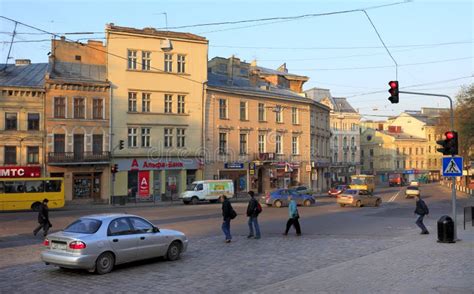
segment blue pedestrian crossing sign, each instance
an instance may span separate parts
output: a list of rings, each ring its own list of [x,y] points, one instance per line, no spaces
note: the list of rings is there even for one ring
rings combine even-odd
[[[462,176],[463,158],[461,157],[443,157],[442,174],[443,176],[448,177],[453,177]]]

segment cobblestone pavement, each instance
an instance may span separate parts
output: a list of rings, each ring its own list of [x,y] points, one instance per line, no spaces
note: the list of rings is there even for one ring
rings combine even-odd
[[[292,236],[287,237],[274,235],[257,240],[249,239],[244,236],[235,236],[235,243],[223,244],[221,236],[190,239],[190,246],[188,252],[184,253],[181,260],[174,262],[155,260],[120,266],[112,273],[102,276],[74,270],[63,270],[35,261],[0,268],[0,289],[5,293],[45,292],[52,293],[64,293],[80,291],[84,293],[93,292],[113,293],[148,292],[175,293],[238,293],[278,282],[318,269],[403,244],[407,240],[402,237],[390,238],[365,237],[342,238],[334,236],[325,236],[311,235],[298,237]],[[25,246],[32,253],[39,253],[40,246]],[[1,253],[9,254],[7,250]]]

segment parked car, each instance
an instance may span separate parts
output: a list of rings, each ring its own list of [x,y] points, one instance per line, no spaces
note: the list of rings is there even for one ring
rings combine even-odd
[[[291,189],[296,191],[297,193],[304,194],[313,195],[314,193],[314,191],[313,190],[306,186],[295,186],[297,187],[292,187]]]
[[[328,195],[332,196],[336,196],[342,193],[346,190],[348,189],[348,185],[339,185],[337,186],[332,188],[328,191]]]
[[[314,204],[315,200],[312,195],[300,193],[293,189],[277,189],[277,190],[270,192],[265,195],[261,197],[261,203],[269,206],[273,206],[279,208],[283,206],[288,206],[289,202],[287,197],[291,194],[298,205],[310,206]]]
[[[83,269],[100,274],[110,273],[115,265],[134,261],[162,256],[171,261],[179,259],[181,253],[187,250],[188,240],[184,234],[178,231],[157,228],[147,220],[138,216],[126,214],[102,214],[98,215],[91,215],[82,217],[72,223],[62,231],[48,235],[44,241],[45,250],[41,251],[41,258],[43,262],[63,268]]]
[[[337,203],[342,207],[346,206],[346,205],[359,207],[364,206],[374,206],[378,207],[383,202],[380,196],[371,195],[369,191],[365,190],[352,189],[348,189],[338,196]]]
[[[183,202],[185,204],[190,204],[188,203],[196,204],[200,201],[204,201],[208,200],[212,203],[216,203],[221,195],[225,195],[229,198],[232,198],[234,194],[234,185],[232,180],[204,180],[202,181],[197,181],[193,182],[187,190],[181,193],[179,197]]]
[[[411,197],[420,196],[420,191],[418,186],[408,186],[406,190],[405,191],[405,197],[407,198]]]

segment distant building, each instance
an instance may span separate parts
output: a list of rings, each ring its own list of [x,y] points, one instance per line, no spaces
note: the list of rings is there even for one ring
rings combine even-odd
[[[361,170],[360,145],[360,115],[349,103],[346,98],[341,98],[333,97],[328,89],[317,88],[313,88],[306,91],[307,96],[314,100],[326,105],[331,109],[330,116],[330,122],[332,137],[330,141],[330,148],[332,152],[331,173],[331,178],[333,182],[338,182],[349,183],[351,175],[359,174]]]

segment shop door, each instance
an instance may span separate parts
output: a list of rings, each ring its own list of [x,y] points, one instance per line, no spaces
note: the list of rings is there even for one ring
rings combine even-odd
[[[93,186],[92,197],[95,199],[100,199],[101,197],[101,179],[102,173],[94,173]]]
[[[161,200],[161,171],[156,171],[155,169],[153,176],[153,195],[155,200]]]
[[[258,169],[258,192],[259,194],[263,193],[263,168],[259,168],[261,169]]]
[[[82,174],[78,175],[73,175],[73,197],[76,199],[85,199],[90,198],[92,197],[93,183],[93,176],[90,174]]]

